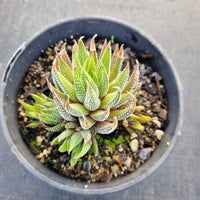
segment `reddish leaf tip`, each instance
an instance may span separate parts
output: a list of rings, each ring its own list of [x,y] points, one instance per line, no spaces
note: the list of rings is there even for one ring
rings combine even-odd
[[[56,48],[54,48],[56,55],[60,60],[60,56],[59,53],[58,53]]]
[[[66,107],[69,108],[70,106],[70,104],[69,97],[67,98]]]

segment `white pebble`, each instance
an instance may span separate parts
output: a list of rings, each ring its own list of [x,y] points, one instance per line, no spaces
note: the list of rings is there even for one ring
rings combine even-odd
[[[124,163],[128,169],[130,167],[132,162],[132,158],[131,157],[127,157],[126,161]]]
[[[164,134],[165,133],[161,130],[157,130],[156,129],[155,134],[158,140],[161,140]]]
[[[137,139],[133,139],[135,140],[132,140],[130,144],[132,152],[137,152],[139,145],[139,143]]]

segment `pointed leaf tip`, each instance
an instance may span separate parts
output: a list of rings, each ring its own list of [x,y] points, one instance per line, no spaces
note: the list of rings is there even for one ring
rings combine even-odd
[[[107,48],[111,48],[111,41],[109,41],[107,47]]]
[[[113,53],[113,56],[117,56],[118,54],[119,49],[119,45],[118,42],[115,46],[115,49]]]
[[[120,58],[121,59],[125,58],[124,57],[124,52],[123,48],[124,44],[122,44],[119,51],[118,55]]]
[[[69,97],[67,98],[66,107],[69,108],[70,106],[70,104]]]
[[[60,58],[60,56],[58,52],[57,51],[56,46],[54,49],[57,57]]]

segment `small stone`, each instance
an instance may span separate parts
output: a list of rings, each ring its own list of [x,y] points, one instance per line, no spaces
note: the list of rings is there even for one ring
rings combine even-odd
[[[131,157],[127,157],[126,161],[124,163],[128,169],[130,167],[132,162],[132,158]]]
[[[43,154],[47,157],[49,153],[50,155],[52,148],[53,147],[49,147],[49,148],[43,150]]]
[[[121,151],[118,155],[114,156],[114,159],[118,162],[120,166],[126,161],[126,154],[125,153],[121,153]]]
[[[31,145],[29,147],[32,153],[36,155],[39,154],[39,151],[35,146]]]
[[[44,155],[40,160],[41,163],[44,163],[45,161]]]
[[[161,128],[161,123],[158,119],[157,117],[153,117],[152,120],[153,123],[159,128]]]
[[[158,92],[157,87],[155,83],[149,83],[145,85],[146,89],[149,93],[153,95],[157,94],[157,90]]]
[[[117,177],[120,173],[119,167],[116,163],[115,165],[111,166],[111,170],[112,170],[114,176]]]
[[[130,145],[132,152],[137,152],[138,151],[139,143],[137,139],[135,139],[131,141]]]
[[[28,118],[26,116],[24,119],[25,124],[28,120]]]
[[[41,144],[42,142],[45,138],[46,137],[40,136],[36,136],[36,140],[37,144]]]
[[[119,169],[119,166],[116,164],[111,167],[111,168],[113,172],[116,171],[120,170]]]
[[[122,151],[124,150],[121,143],[118,148],[119,153],[120,152],[124,152]]]
[[[138,137],[138,135],[134,132],[132,132],[130,136],[131,141],[132,140]]]
[[[99,50],[101,50],[103,46],[102,44],[99,44],[98,47]]]
[[[164,134],[165,133],[161,130],[158,130],[158,128],[155,132],[155,134],[158,140],[161,140]]]
[[[166,120],[167,118],[167,110],[165,109],[160,109],[160,113],[159,111],[158,115],[161,119]]]
[[[142,160],[146,160],[150,155],[150,152],[153,150],[150,148],[145,148],[141,150],[140,151],[139,155]]]
[[[88,160],[84,162],[83,166],[83,170],[87,173],[89,173],[91,168],[91,164],[89,160]]]
[[[146,74],[148,74],[152,73],[153,70],[152,69],[150,66],[147,66],[146,70]]]
[[[43,152],[39,153],[41,154],[36,155],[36,158],[42,158],[43,156]]]
[[[26,115],[27,114],[22,111],[18,114],[23,117],[26,116]]]

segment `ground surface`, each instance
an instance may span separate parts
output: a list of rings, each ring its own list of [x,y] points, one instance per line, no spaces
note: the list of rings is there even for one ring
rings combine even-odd
[[[199,57],[200,53],[200,27],[199,23],[200,15],[200,4],[199,0],[192,0],[188,1],[178,0],[155,0],[147,1],[143,0],[139,1],[133,0],[122,1],[118,0],[113,1],[109,0],[96,1],[88,0],[64,1],[60,3],[56,3],[52,0],[48,1],[31,1],[26,0],[20,1],[11,1],[1,0],[0,5],[0,45],[1,49],[0,60],[0,75],[9,59],[19,45],[36,32],[55,23],[65,19],[83,16],[109,16],[123,20],[137,26],[147,32],[160,43],[174,63],[181,80],[184,89],[185,117],[181,132],[176,145],[169,157],[159,169],[149,177],[134,187],[121,192],[110,194],[103,196],[93,196],[89,198],[82,196],[83,199],[126,199],[149,200],[166,200],[170,199],[177,200],[195,200],[200,198],[200,138],[199,134],[200,92],[199,82],[200,70],[200,61]],[[51,187],[30,174],[25,168],[21,166],[16,157],[12,154],[2,133],[0,133],[0,199],[5,200],[55,199],[59,200],[72,199],[72,195],[63,192]],[[80,199],[80,196],[76,195],[73,199]]]

